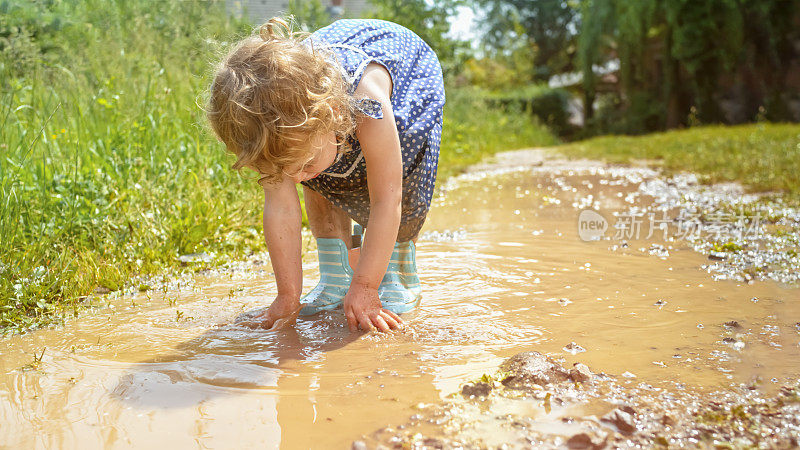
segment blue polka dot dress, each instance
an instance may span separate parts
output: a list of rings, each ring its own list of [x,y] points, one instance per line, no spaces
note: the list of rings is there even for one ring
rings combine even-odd
[[[403,186],[401,220],[397,242],[408,241],[417,235],[423,224],[430,207],[436,176],[442,129],[442,114],[445,98],[441,66],[434,52],[420,37],[402,26],[382,20],[340,20],[313,33],[305,43],[313,48],[330,52],[349,85],[349,93],[353,94],[361,79],[367,65],[374,62],[383,65],[391,75],[393,86],[391,102],[401,146],[403,162]],[[348,150],[332,165],[316,177],[301,183],[318,192],[334,204],[347,212],[352,219],[363,226],[367,225],[370,209],[366,166],[359,142],[351,136],[345,146]],[[353,98],[358,113],[377,119],[383,118],[380,104],[375,100]]]

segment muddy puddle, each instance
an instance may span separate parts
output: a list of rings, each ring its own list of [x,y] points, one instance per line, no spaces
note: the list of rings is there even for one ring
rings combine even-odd
[[[429,405],[458,405],[462,413],[482,417],[488,407],[471,404],[459,394],[464,384],[496,372],[504,360],[520,352],[536,350],[570,367],[577,361],[620,380],[667,390],[677,386],[698,396],[758,380],[758,391],[767,393],[795,380],[800,372],[800,289],[786,282],[718,279],[704,269],[710,260],[685,241],[658,233],[614,239],[611,227],[600,240],[581,240],[578,225],[579,212],[589,206],[613,223],[614,214],[653,200],[640,192],[642,184],[658,175],[644,168],[611,168],[592,163],[544,163],[525,168],[491,167],[460,177],[445,186],[419,240],[417,260],[424,289],[421,308],[406,316],[407,330],[390,335],[350,335],[340,311],[299,321],[293,329],[272,332],[244,329],[229,324],[240,313],[264,306],[274,296],[274,281],[268,264],[254,264],[195,278],[190,285],[121,297],[58,328],[46,329],[0,340],[0,448],[106,448],[140,446],[271,448],[346,448],[361,438],[373,446],[372,432],[393,424],[402,424]],[[543,433],[570,435],[570,427],[546,418],[548,414],[564,415],[568,407],[543,410],[542,401],[518,402],[497,399],[487,413],[530,418],[529,427]],[[478,420],[469,432],[494,446],[512,440],[498,420]],[[419,433],[457,435],[464,430],[442,428],[434,419],[418,425]],[[305,267],[305,292],[316,283],[315,253],[309,253]],[[583,414],[604,414],[608,406],[597,400],[580,405]]]

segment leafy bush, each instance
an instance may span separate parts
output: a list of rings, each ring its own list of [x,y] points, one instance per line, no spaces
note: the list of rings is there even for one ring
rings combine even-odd
[[[507,108],[511,107],[528,113],[538,118],[543,123],[559,134],[567,134],[570,129],[569,120],[568,102],[571,95],[563,89],[531,84],[523,88],[501,92],[493,92],[485,95],[490,104]]]
[[[541,124],[537,118],[527,114],[523,114],[519,104],[510,103],[501,107],[486,98],[483,92],[474,88],[447,89],[447,102],[445,107],[442,146],[440,155],[439,176],[448,176],[459,171],[468,165],[476,163],[486,156],[498,151],[535,146],[545,146],[557,143],[557,139],[547,127]]]

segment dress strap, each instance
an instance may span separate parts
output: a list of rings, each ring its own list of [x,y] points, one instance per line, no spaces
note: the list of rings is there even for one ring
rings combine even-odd
[[[363,72],[368,64],[377,60],[362,49],[352,45],[340,43],[325,43],[315,47],[321,49],[338,48],[347,49],[360,55],[364,58],[355,69],[352,76],[340,61],[338,65],[341,72],[348,84],[348,90],[351,95],[355,92],[357,82],[360,81]],[[367,115],[374,118],[382,118],[382,112],[379,117],[375,117],[373,104],[364,108],[357,108]],[[316,45],[311,42],[312,49]]]

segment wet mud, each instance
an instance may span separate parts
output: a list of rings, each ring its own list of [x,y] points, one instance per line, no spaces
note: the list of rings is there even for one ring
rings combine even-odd
[[[463,385],[460,398],[436,404],[418,404],[419,411],[405,422],[377,430],[363,440],[355,442],[354,448],[554,448],[587,449],[616,448],[796,448],[800,442],[800,385],[782,387],[766,396],[756,383],[700,394],[679,381],[666,388],[603,373],[594,373],[585,364],[577,363],[569,369],[537,352],[523,352],[509,359],[502,367],[506,370]]]
[[[405,316],[407,329],[393,334],[349,334],[341,310],[299,320],[294,328],[276,331],[252,330],[232,324],[238,315],[266,306],[275,294],[274,277],[265,254],[150,290],[101,300],[97,309],[63,325],[0,340],[0,446],[69,448],[162,445],[189,447],[293,448],[298,447],[490,447],[639,445],[725,443],[744,445],[730,430],[762,430],[764,445],[790,446],[796,429],[795,390],[800,370],[800,310],[792,236],[797,225],[795,211],[785,207],[755,227],[747,214],[741,221],[764,232],[762,239],[734,226],[718,226],[695,235],[679,234],[680,210],[704,204],[698,223],[714,223],[708,211],[729,211],[733,200],[747,198],[730,187],[704,187],[687,178],[665,177],[646,167],[612,167],[589,161],[575,162],[544,158],[539,151],[505,154],[443,185],[416,249],[424,300],[416,311]],[[632,212],[657,212],[665,227],[637,234],[614,224]],[[607,222],[603,235],[582,236],[579,221],[581,211],[591,209]],[[304,265],[304,291],[313,288],[317,275],[315,252],[309,252]],[[524,370],[508,364],[509,358],[535,350],[543,359]],[[770,204],[762,198],[749,202],[751,212]]]

